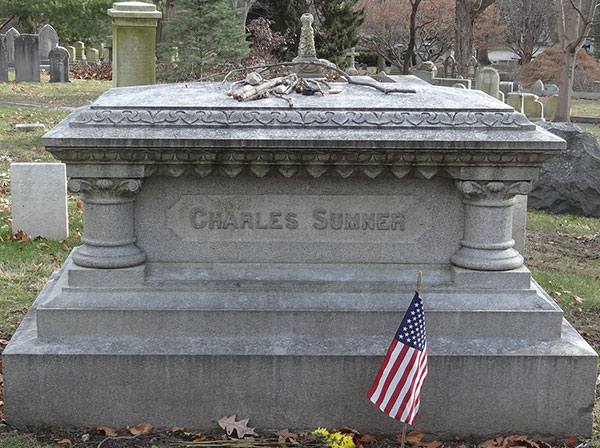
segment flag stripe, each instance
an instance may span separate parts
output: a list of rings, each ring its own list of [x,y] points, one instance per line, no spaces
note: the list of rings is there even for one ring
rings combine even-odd
[[[392,409],[398,401],[398,397],[405,394],[411,382],[416,370],[416,360],[418,356],[418,351],[412,349],[409,357],[405,356],[406,365],[403,372],[401,372],[402,376],[398,375],[395,382],[393,390],[388,395],[387,404],[383,410],[386,414],[391,414]]]
[[[380,381],[383,375],[387,375],[392,364],[391,360],[395,358],[394,352],[395,352],[397,347],[398,353],[401,349],[401,347],[398,347],[398,343],[396,339],[394,339],[391,344],[387,351],[386,356],[379,370],[375,380],[368,393],[368,398],[374,403],[376,402],[383,386],[383,382]]]
[[[395,387],[398,381],[397,377],[403,374],[409,361],[407,354],[409,352],[410,348],[400,343],[401,351],[397,358],[393,359],[393,365],[386,378],[384,378],[384,385],[379,398],[376,403],[377,407],[383,408],[389,399],[390,394],[393,392],[393,387],[390,391],[390,386]]]
[[[419,385],[424,380],[423,373],[427,366],[426,359],[426,355],[424,356],[420,356],[419,363],[419,370],[414,381],[413,380],[411,391],[409,398],[406,403],[403,403],[403,408],[405,409],[400,419],[407,422],[411,424],[414,419],[413,415],[413,411],[419,408],[420,394],[417,390]],[[420,354],[423,355],[424,351]]]
[[[428,373],[424,313],[421,299],[416,292],[389,348],[372,385],[367,394],[368,399],[391,417],[412,425],[419,411],[421,390]]]

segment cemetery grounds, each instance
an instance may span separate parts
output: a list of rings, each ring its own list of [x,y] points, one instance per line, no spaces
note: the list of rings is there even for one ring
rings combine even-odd
[[[71,108],[88,104],[111,87],[111,82],[99,81],[74,80],[70,83],[49,84],[47,75],[40,83],[0,83],[0,347],[5,347],[16,328],[52,272],[60,267],[72,248],[79,245],[83,229],[81,205],[76,195],[69,195],[69,238],[59,242],[40,239],[31,240],[20,232],[12,233],[11,223],[10,182],[10,162],[54,162],[53,156],[43,150],[40,141],[43,131],[14,133],[14,125],[18,123],[43,123],[48,130],[69,114]],[[526,263],[536,279],[564,310],[567,318],[595,349],[600,353],[600,218],[588,218],[565,215],[552,215],[537,211],[529,211],[527,223]],[[0,448],[16,447],[77,446],[97,446],[105,441],[105,432],[93,428],[76,431],[57,429],[31,432],[17,431],[0,424]],[[152,433],[144,438],[133,439],[130,434],[121,430],[119,439],[111,440],[104,447],[129,446],[166,446],[186,435],[181,430],[178,438],[171,433]],[[600,101],[574,100],[572,115],[600,117]],[[600,399],[597,399],[593,439],[586,445],[600,448]],[[395,439],[365,445],[373,447],[400,446]],[[600,140],[600,127],[592,126],[586,128]],[[569,440],[561,445],[575,448],[581,441]],[[426,304],[426,283],[423,297]],[[33,104],[44,107],[25,106]]]

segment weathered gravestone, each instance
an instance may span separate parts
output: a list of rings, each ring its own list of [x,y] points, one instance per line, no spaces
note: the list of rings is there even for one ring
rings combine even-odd
[[[70,55],[68,51],[64,48],[59,46],[51,50],[49,54],[50,72],[50,82],[69,82],[69,63]]]
[[[53,240],[65,240],[68,236],[68,218],[67,199],[66,176],[65,165],[61,163],[11,163],[11,176],[12,232],[21,230],[32,238],[39,236]]]
[[[418,270],[423,271],[430,375],[423,387],[418,429],[444,436],[519,433],[590,436],[598,356],[565,320],[559,307],[532,278],[512,240],[514,196],[527,194],[542,162],[564,149],[564,141],[536,127],[510,107],[479,91],[440,88],[409,78],[415,93],[386,94],[365,86],[332,83],[342,94],[322,96],[293,95],[293,107],[274,97],[241,104],[227,95],[221,83],[138,86],[110,90],[89,106],[79,108],[42,138],[46,149],[66,163],[70,191],[81,194],[84,210],[84,237],[57,274],[51,278],[3,353],[4,401],[9,424],[109,425],[119,427],[144,419],[159,427],[214,428],[214,420],[235,410],[261,428],[308,428],[347,425],[370,431],[398,431],[398,422],[384,415],[365,397],[412,295]]]
[[[544,83],[540,80],[538,79],[531,87],[531,93],[539,97],[543,95],[544,89]]]
[[[73,46],[65,46],[67,47],[63,47],[68,51],[69,55],[69,62],[71,63],[75,62],[76,58],[76,48]]]
[[[76,60],[85,60],[85,46],[84,42],[80,41],[76,41],[74,44],[75,50],[75,54]]]
[[[520,92],[512,92],[514,93],[509,93],[507,96],[507,104],[515,109],[517,112],[524,113],[524,97],[522,93]]]
[[[8,82],[8,52],[6,34],[0,34],[0,82]]]
[[[443,65],[444,67],[444,77],[447,78],[455,78],[456,76],[456,62],[455,58],[451,55],[449,55],[445,60]]]
[[[40,82],[39,40],[38,35],[30,34],[22,34],[15,38],[15,80],[18,82]]]
[[[498,99],[500,91],[499,88],[500,78],[499,74],[497,70],[491,67],[485,67],[478,71],[475,77],[476,88],[486,93],[494,98]]]
[[[437,74],[437,68],[435,64],[431,61],[422,61],[412,72],[413,75],[418,77],[431,84],[433,80]]]
[[[523,96],[523,112],[531,121],[535,121],[544,120],[544,111],[543,104],[539,100],[538,96],[534,94],[524,93]]]
[[[544,116],[546,120],[551,121],[554,119],[554,116],[557,109],[558,103],[558,95],[553,95],[548,98],[544,104]]]
[[[467,77],[473,79],[477,74],[479,67],[479,63],[475,57],[471,56],[468,61],[467,64]]]
[[[87,63],[88,62],[94,63],[99,61],[99,53],[98,49],[94,48],[89,48],[85,51]]]
[[[46,23],[39,32],[39,53],[40,61],[47,64],[49,59],[49,52],[54,48],[58,46],[58,36],[54,28],[50,25]]]
[[[155,62],[156,30],[158,19],[163,16],[152,3],[134,2],[115,2],[112,8],[108,10],[108,14],[112,19],[113,36],[112,41],[112,63],[113,87],[151,84],[155,83]]]
[[[8,56],[9,65],[14,66],[14,42],[15,38],[21,34],[12,26],[6,33],[6,37],[7,41],[6,41]]]

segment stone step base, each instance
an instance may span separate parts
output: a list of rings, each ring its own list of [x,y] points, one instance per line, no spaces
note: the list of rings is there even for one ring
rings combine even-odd
[[[387,340],[380,338],[326,339],[321,345],[301,344],[296,340],[269,338],[176,339],[167,337],[158,344],[145,338],[78,338],[62,343],[43,343],[37,339],[36,311],[33,307],[3,354],[6,419],[12,425],[126,426],[145,420],[160,428],[178,426],[198,430],[217,429],[216,420],[225,415],[237,414],[239,418],[250,418],[252,426],[262,429],[337,427],[344,424],[366,432],[400,432],[401,424],[385,415],[367,400],[365,395],[377,372],[387,347]],[[473,436],[481,440],[487,436],[508,433],[561,437],[576,435],[590,437],[597,363],[597,355],[564,320],[560,340],[533,343],[524,340],[440,338],[429,338],[429,376],[423,389],[421,410],[415,428],[444,438]]]
[[[231,288],[232,282],[226,279],[215,280],[212,288],[203,289],[190,280],[173,285],[143,279],[127,288],[107,282],[105,287],[70,286],[73,279],[70,260],[61,273],[50,282],[39,297],[37,307],[37,336],[43,341],[54,341],[72,338],[95,337],[105,339],[134,336],[159,342],[167,338],[241,338],[258,337],[297,340],[313,339],[318,346],[323,340],[340,338],[349,339],[380,338],[389,342],[400,323],[414,293],[405,285],[396,285],[395,291],[372,290],[371,282],[321,281],[316,291],[312,282],[299,283],[297,288],[288,288],[285,293],[274,287],[271,280],[247,280],[243,286]],[[491,290],[468,291],[447,285],[431,288],[423,294],[429,338],[457,337],[462,338],[508,338],[540,340],[559,339],[563,311],[531,280],[528,289],[507,291]]]

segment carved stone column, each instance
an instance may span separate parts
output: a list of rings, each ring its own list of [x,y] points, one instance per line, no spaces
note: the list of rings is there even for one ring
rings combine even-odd
[[[458,267],[476,270],[495,271],[511,270],[520,267],[523,263],[523,258],[513,247],[515,242],[512,238],[512,207],[515,201],[514,197],[518,194],[527,194],[531,188],[530,182],[484,181],[459,180],[455,182],[464,197],[463,201],[465,208],[464,235],[461,241],[461,247],[451,258],[451,262]]]
[[[134,235],[133,208],[135,196],[141,189],[142,179],[129,179],[99,178],[97,179],[70,179],[68,185],[69,191],[81,194],[84,212],[84,234],[82,238],[83,245],[73,253],[73,260],[78,266],[93,268],[121,268],[134,266],[143,263],[146,258],[146,254],[134,244],[137,239]]]

